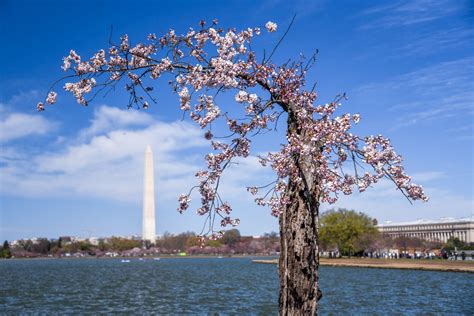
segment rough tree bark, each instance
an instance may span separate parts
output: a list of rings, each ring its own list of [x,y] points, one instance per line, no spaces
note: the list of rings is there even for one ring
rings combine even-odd
[[[280,217],[280,237],[281,249],[279,263],[280,293],[279,299],[280,315],[315,315],[317,311],[317,302],[321,295],[318,284],[318,269],[319,263],[318,240],[318,223],[319,201],[317,189],[317,180],[307,167],[307,157],[295,156],[294,158],[300,169],[300,177],[304,180],[299,182],[290,180],[286,192],[292,202],[284,210]],[[301,131],[292,110],[288,110],[288,135],[295,133],[300,135]]]

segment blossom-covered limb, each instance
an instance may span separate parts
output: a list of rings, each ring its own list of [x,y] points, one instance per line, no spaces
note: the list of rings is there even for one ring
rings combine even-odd
[[[79,104],[86,105],[92,101],[97,93],[108,87],[113,88],[120,82],[126,81],[125,88],[130,95],[128,106],[147,108],[156,101],[151,82],[164,78],[179,97],[179,109],[205,131],[204,135],[215,152],[206,155],[207,169],[196,174],[199,183],[196,187],[201,197],[201,204],[196,213],[205,216],[211,236],[218,236],[222,230],[214,230],[215,217],[221,218],[221,225],[233,225],[239,222],[232,219],[230,205],[222,200],[218,192],[221,175],[236,157],[244,159],[250,155],[251,138],[270,130],[269,123],[277,125],[280,117],[287,117],[287,138],[277,150],[260,157],[261,165],[272,167],[278,179],[263,197],[255,198],[257,204],[270,206],[273,215],[278,216],[290,203],[288,192],[289,184],[301,184],[308,195],[307,200],[319,203],[336,203],[340,193],[350,194],[356,190],[362,192],[383,178],[389,179],[410,200],[428,200],[420,186],[414,184],[404,170],[401,157],[396,153],[389,140],[381,136],[360,137],[351,132],[352,127],[360,122],[360,114],[338,113],[342,101],[346,99],[344,94],[338,96],[330,103],[319,105],[314,87],[306,88],[306,76],[316,59],[316,54],[305,60],[291,61],[278,66],[270,61],[273,53],[259,62],[251,44],[262,32],[258,27],[239,30],[218,28],[216,22],[205,28],[206,23],[200,22],[200,30],[191,28],[185,33],[180,35],[171,30],[159,37],[154,34],[149,35],[146,42],[133,45],[127,35],[122,36],[119,43],[113,44],[107,49],[101,49],[89,59],[85,59],[72,49],[63,60],[62,70],[70,72],[63,89],[71,93]],[[243,120],[228,116],[217,97],[223,92],[235,92],[235,100],[242,110]],[[226,138],[216,137],[210,129],[215,120],[224,120],[230,133]],[[51,104],[56,103],[57,95],[56,91],[49,91],[45,101],[37,104],[39,112],[45,109],[44,103]],[[190,206],[190,193],[179,196],[179,211],[183,211]],[[275,22],[267,22],[264,29],[271,33],[278,31]]]

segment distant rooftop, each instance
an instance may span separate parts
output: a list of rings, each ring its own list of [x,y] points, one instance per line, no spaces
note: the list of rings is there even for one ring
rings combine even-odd
[[[471,217],[458,218],[448,217],[444,217],[437,220],[427,219],[418,219],[414,221],[402,222],[397,222],[387,221],[383,223],[378,224],[377,226],[381,227],[394,226],[407,226],[411,225],[432,224],[452,223],[465,222],[474,222],[474,216],[469,216]]]

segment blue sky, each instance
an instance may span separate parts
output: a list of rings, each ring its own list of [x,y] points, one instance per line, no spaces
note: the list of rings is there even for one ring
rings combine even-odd
[[[176,197],[194,184],[194,171],[202,168],[207,146],[201,131],[188,120],[181,121],[178,98],[169,92],[165,83],[157,86],[159,102],[147,111],[126,110],[126,95],[122,91],[99,98],[88,108],[80,107],[71,96],[60,93],[58,104],[41,113],[35,111],[36,102],[43,98],[52,82],[62,76],[61,59],[73,48],[82,56],[90,56],[100,48],[106,48],[112,24],[114,39],[127,32],[133,44],[144,40],[150,32],[160,34],[172,28],[180,33],[197,26],[199,19],[219,19],[221,27],[261,27],[270,19],[279,25],[278,32],[262,36],[253,48],[259,53],[274,46],[294,14],[298,14],[294,25],[273,60],[277,62],[319,49],[318,60],[307,80],[317,83],[319,102],[325,103],[343,91],[349,96],[341,111],[361,114],[362,120],[357,129],[358,134],[383,134],[391,139],[397,151],[403,155],[407,170],[431,198],[430,202],[410,204],[388,183],[383,182],[364,193],[342,198],[335,206],[351,208],[365,212],[379,220],[405,221],[421,218],[464,217],[473,215],[473,194],[474,8],[469,1],[236,1],[146,1],[133,5],[128,1],[82,1],[78,2],[0,1],[0,24],[3,44],[0,56],[3,61],[0,84],[0,240],[39,236],[56,237],[60,235],[99,236],[141,234],[143,155],[147,143],[152,145],[155,157],[157,220],[158,235],[164,232],[200,231],[203,221],[191,211],[184,215],[176,213]],[[271,173],[259,167],[254,156],[229,171],[222,188],[241,221],[239,228],[243,234],[255,235],[278,230],[277,222],[268,209],[256,207],[244,186],[258,185],[271,178]],[[262,136],[254,141],[253,154],[276,149],[285,137],[281,132]]]

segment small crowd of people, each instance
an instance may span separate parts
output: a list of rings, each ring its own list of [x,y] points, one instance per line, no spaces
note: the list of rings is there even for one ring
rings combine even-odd
[[[402,251],[394,250],[390,249],[385,251],[366,251],[361,255],[366,258],[389,259],[434,259],[439,258],[451,260],[474,260],[474,251],[467,251],[467,253],[464,251],[450,251],[443,249],[440,251]],[[332,258],[337,258],[341,257],[341,252],[337,251],[328,251],[321,253],[322,256]]]
[[[474,260],[474,252],[471,251],[470,256],[470,258],[468,258],[468,254],[464,251],[459,252],[455,250],[456,251],[446,251],[444,255],[443,253],[443,258],[450,260],[465,260],[467,259]]]

